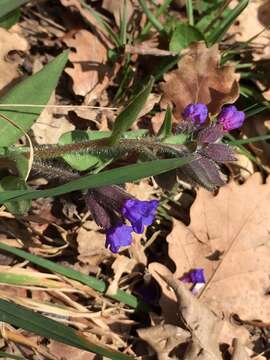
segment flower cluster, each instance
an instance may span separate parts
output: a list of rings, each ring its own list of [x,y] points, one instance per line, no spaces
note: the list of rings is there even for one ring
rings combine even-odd
[[[191,152],[196,156],[194,160],[189,163],[184,165],[176,171],[178,177],[184,181],[194,185],[198,184],[212,191],[225,184],[225,178],[220,169],[219,165],[226,162],[236,160],[233,148],[225,144],[220,141],[227,132],[238,128],[243,125],[245,118],[244,112],[238,110],[234,105],[224,106],[218,116],[216,120],[209,119],[207,105],[200,103],[190,104],[184,109],[182,114],[184,121],[179,125],[178,130],[187,134],[191,142],[193,151]],[[187,153],[190,152],[190,147],[187,146]]]
[[[145,201],[141,201],[133,197],[118,186],[106,186],[89,190],[85,198],[88,208],[97,224],[106,230],[106,241],[105,246],[115,253],[119,252],[120,248],[124,246],[129,246],[132,242],[132,231],[139,234],[143,233],[145,227],[149,226],[153,223],[159,202],[157,200]],[[129,225],[125,224],[128,220]]]
[[[234,105],[230,105],[228,106],[224,106],[219,114],[217,118],[217,124],[222,125],[224,132],[230,131],[239,128],[243,125],[245,119],[245,115],[243,111],[238,111]],[[199,127],[206,122],[208,115],[208,110],[206,105],[202,103],[197,103],[195,104],[189,104],[184,110],[182,114],[184,120],[192,122],[196,127]]]

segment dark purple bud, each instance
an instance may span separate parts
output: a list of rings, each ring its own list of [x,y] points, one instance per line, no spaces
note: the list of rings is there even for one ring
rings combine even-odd
[[[131,233],[132,231],[132,227],[124,224],[119,223],[121,224],[115,225],[117,226],[112,227],[106,231],[106,241],[105,246],[110,249],[113,253],[118,253],[120,248],[123,246],[129,246],[132,242],[132,237]]]
[[[86,194],[85,199],[86,205],[90,212],[94,220],[97,224],[99,226],[105,229],[106,229],[110,228],[113,224],[112,225],[111,213],[99,203],[96,201],[95,197],[91,191],[88,191],[87,196]]]
[[[222,138],[224,134],[223,127],[221,124],[215,124],[202,129],[198,134],[198,141],[201,143],[213,143]]]
[[[144,226],[148,226],[152,224],[154,220],[157,208],[159,203],[157,200],[147,201],[142,201],[135,199],[128,199],[125,203],[123,207],[121,212],[124,217],[131,223],[134,232],[141,234],[144,230]]]
[[[90,190],[95,197],[96,201],[105,206],[109,208],[113,209],[117,211],[120,211],[122,207],[126,200],[131,198],[131,195],[126,192],[125,190],[120,187],[115,185],[110,185],[112,186],[106,186],[95,188]]]
[[[158,186],[162,188],[164,190],[168,190],[168,191],[172,190],[173,186],[176,184],[177,180],[176,174],[176,170],[172,170],[165,173],[163,173],[154,177],[155,180]]]
[[[195,184],[200,185],[211,191],[215,190],[216,188],[221,186],[225,184],[225,183],[221,177],[220,172],[218,167],[213,160],[205,158],[206,157],[201,157],[201,158],[194,160],[188,164],[183,166],[178,169],[178,175],[180,179],[187,181],[193,185]]]
[[[206,105],[202,103],[198,103],[196,104],[189,104],[184,110],[182,114],[183,118],[190,121],[196,125],[201,125],[206,121],[208,114],[208,110]]]
[[[222,124],[224,131],[230,131],[234,129],[240,128],[243,124],[245,119],[245,113],[242,111],[238,111],[236,107],[233,105],[228,105],[230,106],[223,107],[223,108],[218,116],[218,123]]]
[[[233,149],[227,145],[218,143],[216,144],[209,144],[201,150],[200,151],[201,154],[217,162],[221,162],[221,163],[229,161],[235,161],[236,159]]]
[[[204,273],[204,269],[200,268],[199,268],[192,270],[186,274],[180,279],[182,282],[195,284],[197,283],[201,283],[205,284],[206,283]]]

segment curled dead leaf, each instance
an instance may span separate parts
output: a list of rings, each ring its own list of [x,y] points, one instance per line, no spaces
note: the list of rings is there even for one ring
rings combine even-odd
[[[168,324],[160,325],[144,329],[137,330],[138,334],[139,334],[140,338],[147,342],[156,352],[159,360],[172,359],[169,355],[172,350],[177,346],[182,343],[186,342],[190,337],[190,333],[182,328]]]
[[[270,184],[261,184],[260,173],[255,173],[241,186],[232,182],[221,189],[216,197],[203,189],[199,190],[195,201],[191,208],[191,222],[188,227],[175,220],[173,230],[167,239],[169,246],[169,254],[176,265],[176,277],[180,278],[185,272],[193,268],[204,268],[208,282],[203,290],[201,296],[207,303],[210,308],[217,313],[223,313],[228,318],[230,314],[236,313],[241,317],[252,319],[256,318],[266,321],[270,316],[269,297],[266,292],[269,287],[270,251],[269,242],[269,232],[270,210],[268,205],[270,200]]]
[[[218,318],[203,302],[198,300],[185,286],[181,281],[175,279],[171,273],[162,264],[157,264],[160,266],[152,266],[150,270],[152,274],[159,283],[163,283],[164,288],[164,283],[173,290],[177,300],[177,311],[180,316],[179,323],[190,331],[192,339],[192,341],[185,355],[185,359],[191,360],[196,359],[206,360],[207,359],[211,360],[216,359],[221,360],[222,358],[219,348],[219,344],[218,342],[219,336],[222,326],[222,322]],[[182,323],[180,320],[181,317]]]
[[[203,103],[207,105],[211,115],[217,114],[225,103],[231,103],[235,102],[239,95],[239,76],[235,73],[235,69],[233,64],[220,66],[220,55],[217,44],[207,49],[204,43],[200,42],[190,46],[186,53],[181,58],[178,64],[178,69],[165,74],[164,78],[165,82],[161,84],[161,89],[163,93],[163,97],[161,101],[161,106],[165,108],[172,103],[175,105],[175,117],[181,120],[181,114],[186,106],[191,103]]]

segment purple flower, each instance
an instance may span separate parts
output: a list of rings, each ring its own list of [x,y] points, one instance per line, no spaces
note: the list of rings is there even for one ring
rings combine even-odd
[[[144,226],[151,225],[153,223],[157,208],[159,203],[157,200],[147,201],[142,201],[135,199],[128,199],[124,204],[122,210],[122,214],[131,224],[134,232],[141,234],[144,230]]]
[[[119,223],[121,224],[115,225],[117,226],[112,227],[106,231],[106,241],[105,246],[110,249],[113,253],[118,253],[120,247],[125,246],[129,246],[132,242],[132,238],[131,234],[132,230],[132,227],[124,224]]]
[[[182,281],[186,283],[193,283],[191,284],[201,283],[205,284],[205,282],[204,269],[200,268],[198,268],[193,270],[192,270],[181,278],[181,282]]]
[[[196,104],[189,104],[184,110],[182,114],[182,115],[185,120],[189,120],[195,124],[197,125],[201,125],[206,121],[208,114],[208,110],[206,105],[202,103],[198,103]]]
[[[222,124],[224,131],[228,131],[239,128],[243,125],[245,118],[245,113],[242,111],[238,111],[236,107],[233,105],[228,105],[230,106],[223,107],[219,115],[218,116],[218,123]]]

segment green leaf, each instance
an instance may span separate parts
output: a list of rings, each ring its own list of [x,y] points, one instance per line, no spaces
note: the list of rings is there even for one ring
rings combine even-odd
[[[191,43],[196,42],[202,40],[204,40],[204,37],[202,33],[193,26],[190,25],[185,23],[179,23],[174,30],[170,41],[169,46],[170,51],[176,52],[180,52],[183,49],[187,48]]]
[[[49,260],[32,254],[20,249],[12,247],[6,244],[0,243],[0,249],[6,251],[31,262],[32,263],[52,272],[52,273],[56,273],[66,277],[77,281],[115,300],[123,303],[137,310],[148,311],[149,307],[139,299],[133,295],[126,292],[120,289],[119,288],[115,294],[105,294],[109,286],[103,280],[81,273],[71,268],[63,266],[59,264]]]
[[[1,359],[3,357],[6,359],[22,360],[26,360],[26,359],[20,356],[17,356],[13,354],[11,354],[4,352],[0,351],[0,355]]]
[[[172,133],[172,112],[170,106],[168,106],[166,110],[165,117],[162,125],[159,131],[157,136],[162,139],[163,139],[171,135]]]
[[[22,5],[30,1],[31,0],[0,0],[0,18],[1,18],[14,10],[18,8]]]
[[[107,357],[114,360],[131,360],[133,358],[121,353],[101,344],[98,344],[91,341],[72,328],[27,309],[22,306],[14,304],[0,298],[0,320],[4,322],[31,332],[44,337],[81,349]]]
[[[99,165],[103,163],[101,155],[100,157],[92,155],[86,152],[82,153],[69,153],[64,155],[63,158],[73,169],[80,171],[84,171],[94,166]],[[110,133],[99,131],[86,131],[76,130],[74,131],[68,132],[62,135],[59,140],[59,145],[63,145],[90,140],[94,140],[110,136]]]
[[[43,109],[42,107],[24,107],[23,104],[30,104],[37,105],[42,104],[46,105],[51,95],[57,84],[59,78],[64,68],[68,58],[68,52],[64,52],[57,57],[43,68],[41,71],[27,78],[14,87],[0,100],[0,112],[18,125],[26,132],[29,130],[34,122],[39,116]],[[0,130],[1,146],[7,146],[13,144],[22,136],[22,132],[11,124],[0,118]],[[22,104],[23,107],[1,106],[1,104]]]
[[[33,199],[43,197],[55,196],[78,190],[85,190],[91,188],[115,184],[120,184],[141,179],[146,177],[153,176],[175,169],[189,162],[194,158],[191,157],[187,157],[183,158],[179,158],[159,160],[150,161],[142,163],[130,165],[105,171],[97,174],[87,175],[63,185],[51,189],[43,190],[32,190],[24,191],[20,190],[14,191],[6,191],[0,193],[0,204],[11,200],[15,200]]]
[[[140,92],[136,96],[129,104],[117,117],[114,124],[111,136],[110,135],[109,144],[111,145],[117,142],[123,133],[128,130],[133,123],[137,118],[144,105],[145,104],[154,84],[154,80],[155,79],[151,78],[145,88]]]
[[[228,29],[233,23],[241,13],[242,13],[249,3],[249,0],[241,0],[237,6],[229,12],[228,13],[219,23],[215,28],[211,30],[210,34],[207,39],[209,45],[212,45],[221,41],[225,33],[226,33]]]
[[[107,162],[110,158],[104,155],[96,156],[90,154],[86,152],[68,153],[61,157],[74,169],[80,171],[84,171],[94,166],[101,166]],[[75,131],[68,132],[62,135],[59,140],[59,145],[63,145],[85,141],[91,140],[95,140],[103,138],[108,138],[112,133],[108,131],[91,131],[73,130]],[[123,133],[123,137],[132,139],[140,137],[144,135],[148,131],[143,129],[136,131],[130,131]]]
[[[17,190],[24,190],[28,189],[27,185],[26,185],[24,180],[18,177],[12,176],[7,176],[3,178],[2,178],[0,182],[0,191]],[[24,214],[28,211],[31,206],[31,201],[29,200],[20,200],[16,201],[12,201],[3,203],[12,214],[20,215]]]
[[[4,16],[0,18],[0,27],[7,29],[8,29],[19,21],[20,15],[20,10],[18,9],[14,9],[16,10],[12,11]]]

